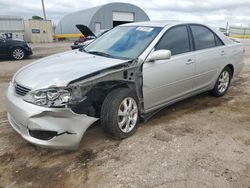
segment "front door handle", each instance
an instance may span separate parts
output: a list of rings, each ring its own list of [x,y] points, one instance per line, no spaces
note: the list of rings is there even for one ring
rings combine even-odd
[[[188,59],[186,63],[186,65],[190,65],[194,63],[194,60],[192,59]]]

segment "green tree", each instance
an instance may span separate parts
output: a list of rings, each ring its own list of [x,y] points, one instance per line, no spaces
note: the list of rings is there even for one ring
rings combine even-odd
[[[37,20],[43,20],[43,18],[39,16],[35,16],[37,15],[33,16],[32,15],[32,19]]]

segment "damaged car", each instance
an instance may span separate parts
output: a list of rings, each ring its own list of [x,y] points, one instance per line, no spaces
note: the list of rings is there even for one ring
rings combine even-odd
[[[73,50],[81,48],[85,46],[86,46],[92,42],[97,38],[98,38],[110,30],[106,29],[104,29],[99,31],[95,33],[94,33],[89,29],[90,28],[84,25],[78,25],[80,24],[76,25],[77,29],[83,34],[84,38],[81,42],[80,40],[74,42],[71,46],[72,51]]]
[[[244,48],[242,44],[235,43],[216,30],[205,25],[191,23],[169,22],[140,22],[138,23],[131,23],[116,27],[84,48],[53,55],[39,60],[20,69],[13,77],[6,94],[6,103],[8,114],[8,119],[12,127],[26,140],[36,145],[53,148],[76,149],[88,127],[98,120],[106,133],[115,138],[124,139],[135,133],[139,121],[145,121],[158,111],[176,102],[200,93],[208,91],[212,95],[218,97],[223,96],[229,88],[232,78],[240,72],[243,66],[243,58]]]

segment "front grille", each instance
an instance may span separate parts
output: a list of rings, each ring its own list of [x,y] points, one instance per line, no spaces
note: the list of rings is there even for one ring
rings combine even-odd
[[[17,95],[24,96],[30,91],[30,89],[20,85],[16,83],[15,84],[15,92]]]

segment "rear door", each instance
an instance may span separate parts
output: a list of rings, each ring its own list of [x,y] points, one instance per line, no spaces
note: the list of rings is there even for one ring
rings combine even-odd
[[[155,47],[155,50],[167,49],[170,50],[172,55],[170,59],[166,60],[157,60],[153,62],[145,62],[143,66],[143,87],[144,107],[146,111],[162,106],[168,102],[172,100],[182,96],[192,91],[194,82],[193,78],[194,74],[194,66],[195,58],[191,51],[191,43],[189,39],[189,34],[186,25],[180,25],[169,29],[166,32]]]
[[[203,25],[193,24],[190,27],[193,38],[195,53],[194,52],[196,61],[195,66],[195,89],[198,90],[207,88],[209,86],[217,79],[218,73],[224,64],[226,60],[226,54],[227,52],[223,43],[219,38],[213,31]]]

